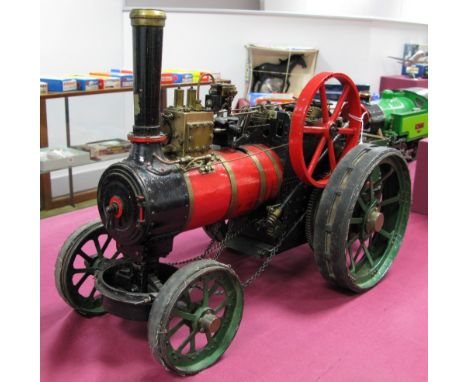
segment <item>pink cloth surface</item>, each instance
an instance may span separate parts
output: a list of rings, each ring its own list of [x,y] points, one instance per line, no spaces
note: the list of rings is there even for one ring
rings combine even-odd
[[[244,315],[238,332],[233,342],[221,359],[212,367],[188,379],[192,381],[320,381],[324,382],[407,381],[427,381],[427,216],[412,213],[401,250],[387,276],[377,287],[362,295],[341,292],[329,286],[319,273],[314,263],[312,253],[306,244],[279,255],[261,277],[245,291]],[[41,380],[45,382],[64,381],[160,381],[181,380],[178,376],[165,371],[151,356],[146,338],[146,323],[127,321],[109,314],[89,319],[80,316],[61,300],[54,286],[54,265],[57,254],[66,237],[80,225],[98,217],[97,208],[90,208],[41,220]],[[170,260],[187,258],[200,254],[210,241],[200,228],[177,236]],[[259,266],[259,261],[242,255],[226,253],[220,259],[232,264],[242,281]]]

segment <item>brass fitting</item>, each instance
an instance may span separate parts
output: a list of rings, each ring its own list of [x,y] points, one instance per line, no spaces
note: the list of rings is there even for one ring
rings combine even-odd
[[[134,9],[130,12],[131,24],[133,26],[145,26],[164,27],[165,23],[166,15],[164,11],[153,9]]]

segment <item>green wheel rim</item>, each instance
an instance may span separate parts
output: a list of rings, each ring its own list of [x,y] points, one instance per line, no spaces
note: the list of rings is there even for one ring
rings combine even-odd
[[[152,310],[165,309],[161,314],[150,314],[149,340],[154,355],[162,362],[164,366],[182,375],[196,373],[214,364],[228,348],[236,333],[242,317],[243,305],[243,292],[237,277],[229,267],[214,261],[209,261],[207,266],[203,266],[206,262],[200,261],[183,268],[176,272],[167,283],[169,288],[165,291],[171,294],[169,304],[164,308],[160,306],[165,303],[163,290],[155,303],[162,297],[161,304],[153,306]],[[195,270],[187,278],[187,272],[184,268],[191,268]],[[201,269],[193,264],[202,263]],[[186,272],[181,276],[181,270]]]
[[[93,221],[82,226],[75,231],[66,241],[62,247],[56,262],[55,271],[55,277],[56,287],[59,293],[66,303],[81,314],[87,316],[93,316],[107,313],[102,305],[102,297],[96,289],[95,285],[95,273],[100,269],[108,262],[122,256],[121,252],[115,248],[115,243],[109,235],[100,221]]]
[[[411,184],[404,164],[401,159],[395,156],[389,156],[381,161],[373,170],[362,186],[350,221],[346,249],[346,265],[350,277],[357,286],[364,289],[372,287],[386,274],[399,250],[406,227],[410,210],[411,198]]]

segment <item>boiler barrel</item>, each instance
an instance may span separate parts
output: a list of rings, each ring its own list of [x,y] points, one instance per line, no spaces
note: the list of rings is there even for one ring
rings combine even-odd
[[[264,202],[275,198],[279,192],[283,177],[283,167],[280,159],[274,151],[263,145],[246,145],[237,150],[228,149],[214,152],[220,160],[214,167],[214,171],[210,173],[202,173],[197,169],[191,170],[184,175],[189,193],[189,212],[185,229],[190,229],[211,224],[226,219],[235,217],[251,211]]]

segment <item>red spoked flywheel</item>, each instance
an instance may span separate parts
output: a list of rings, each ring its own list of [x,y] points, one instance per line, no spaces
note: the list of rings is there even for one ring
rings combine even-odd
[[[348,151],[359,143],[361,131],[361,105],[358,91],[353,81],[346,75],[342,73],[322,72],[311,79],[303,89],[298,99],[293,113],[289,139],[289,153],[292,166],[297,176],[304,182],[319,188],[325,187],[331,174],[339,161]],[[332,79],[336,79],[342,84],[343,90],[331,115],[328,108],[328,102],[325,87],[325,82]],[[321,117],[311,125],[306,123],[309,109],[317,92],[319,92],[320,98]],[[318,137],[318,143],[310,158],[305,158],[304,151],[304,136],[310,134]],[[328,157],[329,173],[317,180],[314,176],[314,172],[324,154]],[[335,152],[334,140],[340,135],[345,138],[344,148],[339,153]],[[337,123],[338,118],[343,115],[343,107],[346,103],[346,123],[340,127]]]

